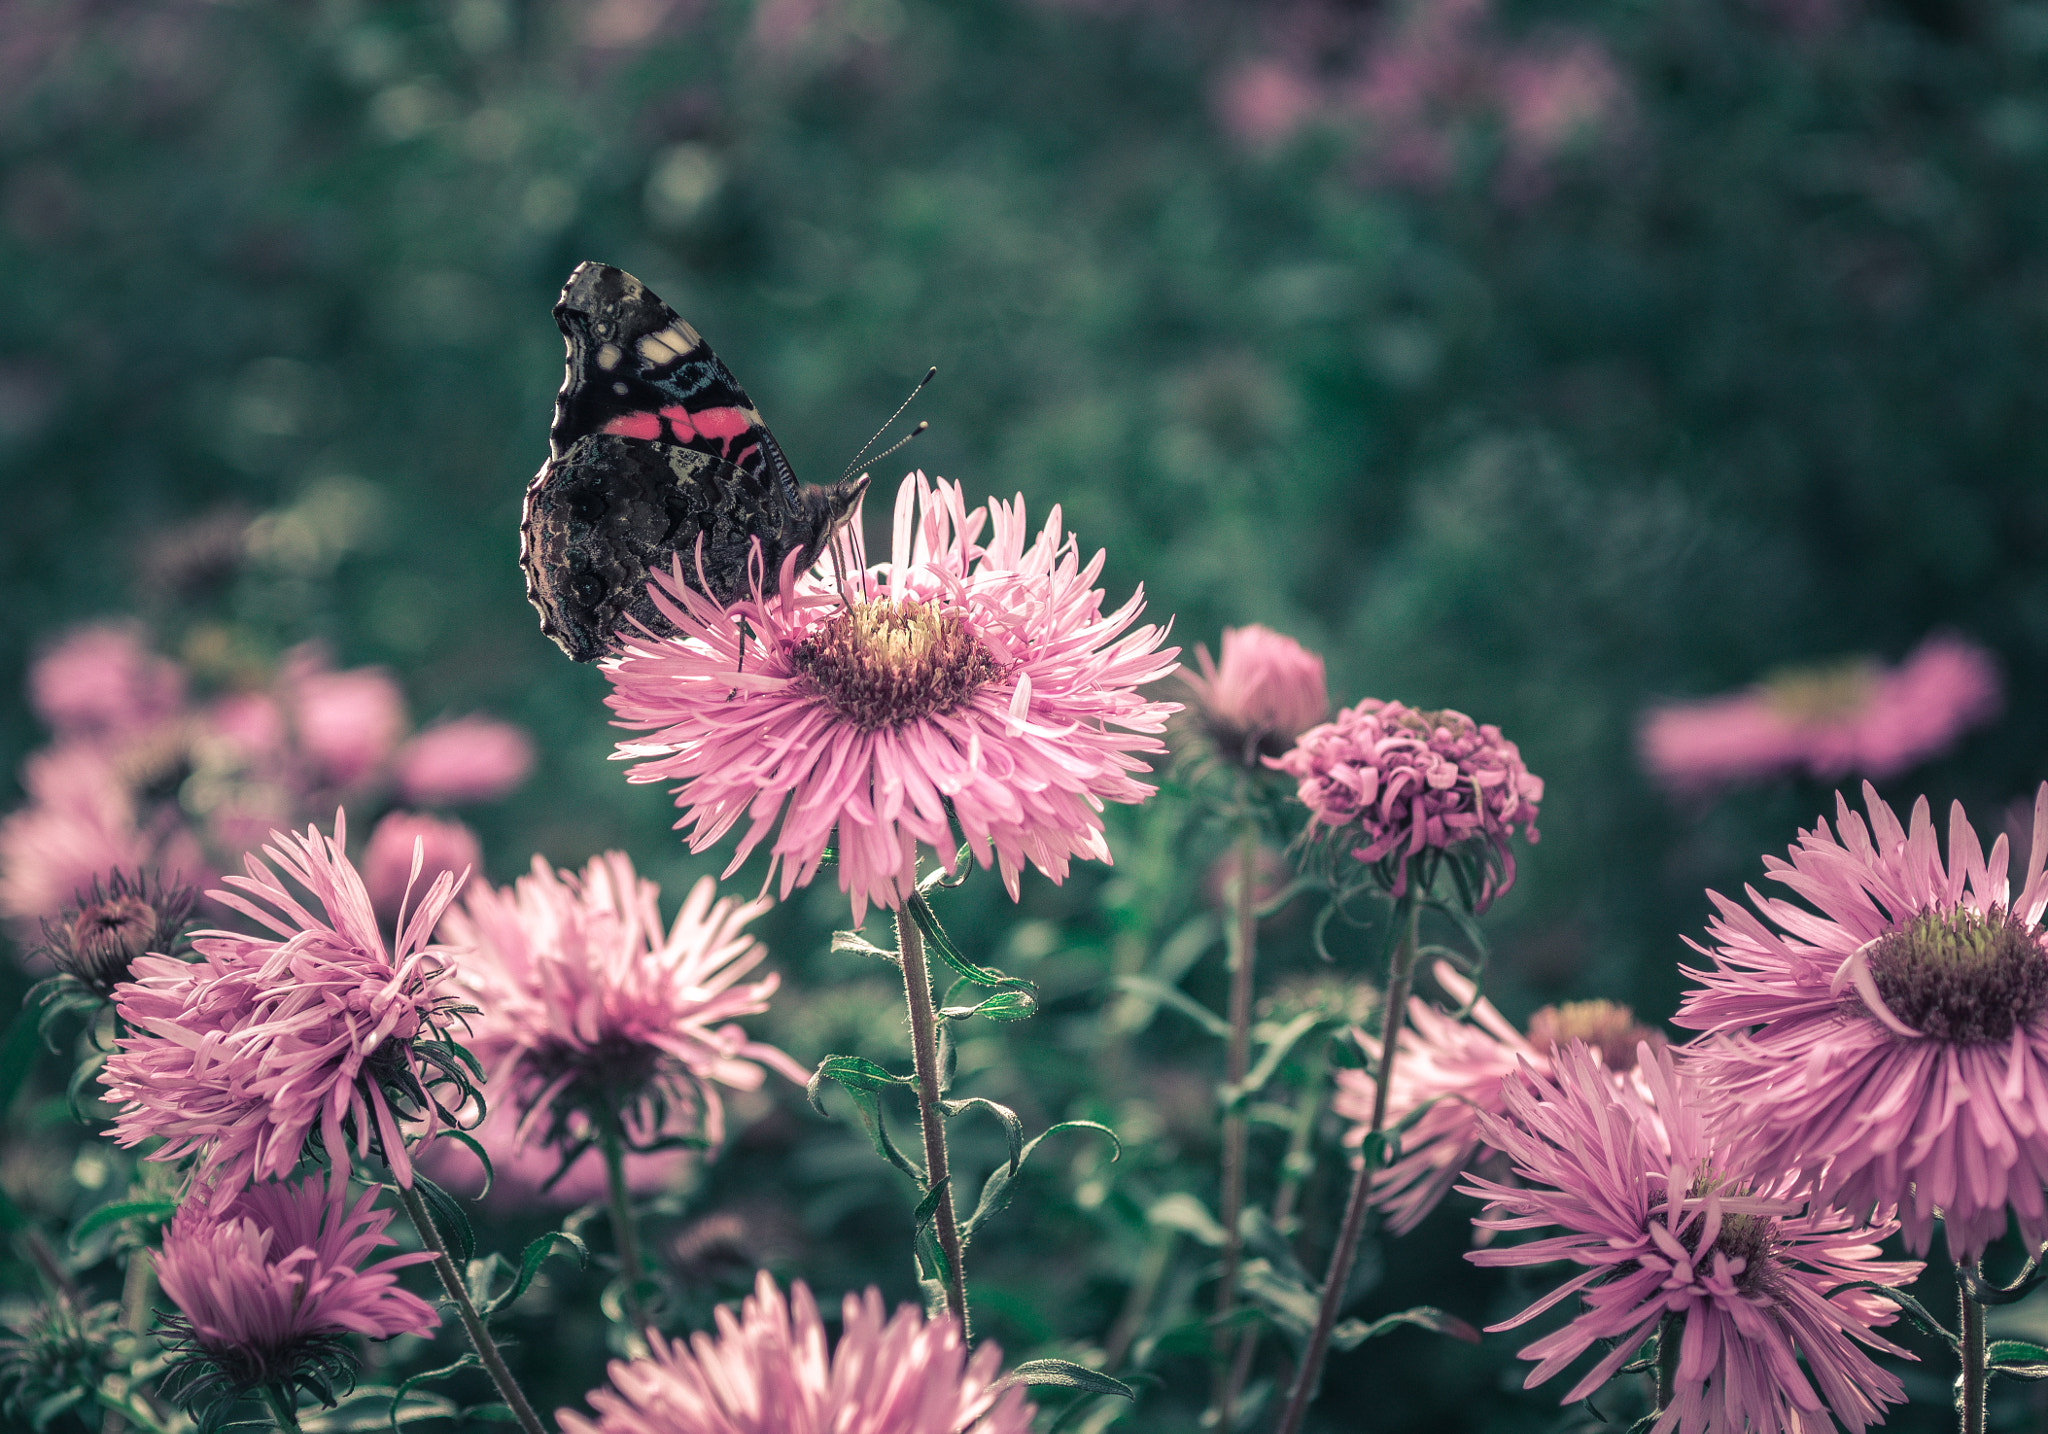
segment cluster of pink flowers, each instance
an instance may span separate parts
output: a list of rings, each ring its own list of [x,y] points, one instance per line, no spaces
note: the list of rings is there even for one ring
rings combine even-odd
[[[75,631],[36,662],[28,678],[32,706],[53,733],[52,745],[30,756],[22,776],[30,801],[0,822],[0,914],[25,935],[40,918],[56,917],[80,890],[121,870],[156,869],[163,877],[201,886],[278,828],[292,825],[342,804],[389,800],[431,806],[488,800],[516,788],[532,768],[533,745],[521,730],[484,717],[463,718],[412,735],[402,691],[381,667],[332,671],[317,644],[295,649],[265,686],[241,686],[195,702],[185,670],[150,650],[133,626],[100,625]]]
[[[1753,688],[1725,696],[1658,707],[1644,717],[1637,737],[1645,769],[1663,786],[1675,792],[1689,793],[1797,772],[1826,780],[1853,774],[1880,781],[1947,752],[1966,733],[1996,718],[2002,707],[2002,685],[1995,662],[1987,651],[1957,636],[1939,634],[1926,640],[1896,668],[1860,661],[1830,667],[1790,671]]]

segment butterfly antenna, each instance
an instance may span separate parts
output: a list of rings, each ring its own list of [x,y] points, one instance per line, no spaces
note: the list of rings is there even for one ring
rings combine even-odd
[[[860,449],[846,467],[839,481],[844,482],[861,463],[863,458],[874,445],[881,438],[936,375],[937,368],[933,365],[892,415]],[[901,443],[877,456],[877,460],[902,447]],[[911,436],[924,430],[929,425],[921,422]]]

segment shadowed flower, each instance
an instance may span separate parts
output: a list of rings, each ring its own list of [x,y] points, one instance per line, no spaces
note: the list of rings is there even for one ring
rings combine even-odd
[[[54,922],[44,921],[44,942],[38,950],[58,969],[101,998],[111,997],[115,985],[126,979],[133,962],[145,954],[169,955],[180,939],[198,898],[191,886],[165,885],[152,874],[133,876],[117,869],[103,886],[97,878]]]
[[[433,881],[441,872],[459,874],[482,867],[481,845],[474,831],[459,821],[405,811],[392,811],[378,821],[365,848],[361,869],[363,880],[377,918],[388,929],[393,929],[409,888],[415,880]],[[416,842],[422,848],[423,860],[417,879],[411,866]]]
[[[628,1145],[643,1148],[681,1137],[716,1145],[723,1140],[723,1107],[715,1088],[758,1089],[767,1066],[802,1084],[809,1074],[774,1047],[751,1041],[733,1018],[765,1011],[779,976],[738,984],[767,954],[742,928],[769,905],[716,899],[713,879],[701,878],[664,935],[655,883],[637,877],[627,855],[614,851],[593,859],[581,875],[557,872],[536,856],[531,874],[503,890],[480,885],[445,921],[444,935],[461,948],[458,980],[481,1008],[473,1023],[472,1047],[487,1071],[486,1099],[509,1104],[521,1114],[520,1139],[553,1149],[569,1164],[602,1135],[598,1122],[621,1121]]]
[[[1406,1234],[1434,1208],[1462,1174],[1500,1174],[1481,1133],[1480,1114],[1499,1116],[1506,1109],[1502,1083],[1522,1065],[1548,1078],[1556,1049],[1574,1039],[1582,1041],[1613,1079],[1634,1078],[1640,1041],[1663,1045],[1663,1036],[1636,1023],[1630,1008],[1607,1001],[1583,1001],[1543,1007],[1532,1016],[1526,1038],[1447,961],[1434,965],[1434,980],[1471,1018],[1465,1021],[1418,997],[1411,997],[1386,1112],[1390,1129],[1425,1103],[1431,1106],[1401,1137],[1399,1158],[1374,1175],[1374,1206],[1384,1212],[1391,1231]],[[1347,1147],[1361,1146],[1370,1124],[1378,1083],[1367,1070],[1339,1069],[1332,1109],[1353,1124],[1343,1139]],[[1358,1030],[1354,1037],[1376,1067],[1382,1056],[1381,1041]]]
[[[429,1089],[448,1079],[461,1091],[460,1066],[441,1039],[454,999],[439,990],[448,953],[428,940],[459,883],[453,873],[440,875],[412,910],[388,953],[360,878],[345,856],[345,817],[338,811],[332,839],[313,830],[277,837],[264,851],[275,865],[311,893],[319,912],[304,907],[261,860],[246,858],[248,877],[231,877],[210,897],[275,933],[281,940],[216,930],[194,934],[195,963],[145,955],[113,996],[127,1030],[99,1076],[119,1110],[113,1134],[126,1147],[156,1136],[165,1144],[146,1158],[166,1161],[196,1155],[195,1180],[229,1194],[248,1179],[288,1174],[316,1131],[328,1159],[345,1175],[351,1137],[359,1155],[376,1145],[402,1186],[411,1182],[411,1161],[398,1122],[425,1117],[430,1137],[440,1110]]]
[[[1929,637],[1897,668],[1861,661],[1789,671],[1741,693],[1657,708],[1644,717],[1637,740],[1645,768],[1666,789],[1682,792],[1751,781],[1799,770],[1826,781],[1851,773],[1880,781],[1948,751],[1962,734],[1995,718],[2002,706],[2002,687],[1995,662],[1985,650],[1952,634]]]
[[[1397,702],[1368,699],[1302,734],[1294,748],[1270,764],[1298,779],[1298,797],[1311,813],[1307,835],[1378,869],[1376,874],[1393,897],[1407,889],[1410,860],[1460,849],[1478,865],[1469,904],[1481,911],[1513,885],[1516,865],[1508,841],[1519,825],[1528,842],[1539,840],[1535,826],[1544,783],[1525,768],[1517,747],[1490,724],[1482,726],[1457,711],[1420,712]]]
[[[912,894],[920,846],[951,871],[962,837],[985,867],[994,860],[1013,899],[1026,861],[1058,883],[1074,856],[1109,861],[1100,812],[1103,801],[1139,802],[1153,789],[1135,780],[1175,704],[1147,701],[1134,689],[1171,673],[1177,650],[1157,651],[1164,630],[1135,626],[1143,593],[1106,616],[1095,584],[1104,555],[1083,564],[1056,508],[1035,538],[1027,531],[1022,501],[967,510],[958,484],[906,478],[896,502],[892,561],[845,579],[846,599],[828,582],[783,572],[777,593],[756,593],[725,610],[683,585],[678,572],[654,575],[655,604],[683,636],[627,638],[622,653],[604,664],[620,725],[651,733],[619,747],[637,782],[674,781],[690,848],[701,850],[746,822],[729,874],[769,835],[783,895],[813,879],[831,846],[858,926],[869,902],[893,908]]]
[[[495,800],[518,787],[531,772],[535,756],[532,740],[521,728],[491,718],[472,716],[435,726],[413,737],[400,748],[393,763],[400,799],[415,805],[462,804]]]
[[[1688,971],[1704,988],[1687,994],[1676,1021],[1726,1038],[1701,1047],[1702,1076],[1759,1168],[1802,1171],[1816,1182],[1818,1196],[1856,1211],[1898,1209],[1910,1249],[1927,1251],[1938,1213],[1952,1258],[1969,1262],[2006,1230],[2009,1210],[2030,1248],[2048,1240],[2048,962],[2040,922],[2048,900],[2048,783],[2038,790],[2025,888],[2009,895],[2007,841],[2000,835],[1987,858],[1959,803],[1952,807],[1945,863],[1924,796],[1914,805],[1909,831],[1866,783],[1867,826],[1839,796],[1835,831],[1821,820],[1790,849],[1790,862],[1765,857],[1766,873],[1814,907],[1748,892],[1758,915],[1717,894],[1710,929],[1712,970]]]
[[[1522,1186],[1476,1178],[1459,1189],[1491,1201],[1477,1225],[1501,1232],[1561,1227],[1564,1233],[1512,1246],[1474,1250],[1465,1258],[1487,1266],[1577,1264],[1585,1270],[1494,1330],[1515,1328],[1577,1294],[1581,1312],[1518,1353],[1537,1362],[1524,1387],[1547,1381],[1597,1345],[1606,1352],[1562,1398],[1565,1403],[1589,1396],[1629,1362],[1652,1334],[1679,1342],[1671,1398],[1653,1427],[1658,1434],[1770,1434],[1826,1427],[1827,1413],[1857,1434],[1905,1397],[1900,1381],[1857,1346],[1913,1357],[1873,1332],[1898,1316],[1895,1304],[1864,1289],[1833,1289],[1865,1280],[1896,1288],[1918,1278],[1920,1263],[1879,1261],[1879,1243],[1896,1224],[1861,1225],[1850,1216],[1788,1194],[1794,1182],[1776,1176],[1751,1184],[1733,1172],[1728,1146],[1701,1116],[1699,1089],[1666,1050],[1642,1049],[1641,1085],[1617,1083],[1583,1043],[1572,1042],[1556,1056],[1551,1078],[1520,1071],[1503,1084],[1506,1114],[1480,1116],[1483,1138],[1506,1155]]]
[[[176,714],[184,700],[184,673],[175,663],[151,653],[131,625],[104,625],[76,629],[36,661],[29,674],[29,698],[35,713],[62,741],[110,739],[132,735]]]
[[[1258,771],[1262,758],[1276,758],[1288,750],[1302,733],[1328,715],[1329,704],[1323,659],[1288,637],[1257,624],[1223,631],[1220,665],[1199,645],[1195,653],[1201,675],[1180,674],[1194,698],[1189,717],[1225,760]]]
[[[538,1205],[571,1208],[608,1197],[607,1172],[601,1156],[592,1148],[596,1135],[580,1112],[571,1114],[566,1132],[570,1142],[587,1150],[564,1171],[560,1154],[522,1137],[520,1113],[511,1101],[499,1102],[487,1084],[481,1091],[490,1104],[483,1120],[465,1132],[483,1148],[491,1163],[487,1192],[483,1165],[466,1145],[452,1140],[436,1142],[421,1155],[421,1166],[432,1180],[466,1199],[481,1199],[493,1213]],[[627,1190],[637,1197],[684,1190],[700,1153],[686,1148],[664,1148],[651,1151],[623,1151],[622,1170]]]
[[[879,1290],[845,1296],[840,1340],[830,1354],[817,1306],[805,1284],[796,1283],[788,1303],[765,1271],[736,1316],[724,1305],[716,1309],[717,1334],[697,1333],[689,1342],[656,1340],[650,1356],[610,1364],[611,1385],[589,1395],[595,1418],[564,1409],[556,1416],[565,1434],[879,1434],[1027,1434],[1036,1410],[1019,1385],[992,1394],[1001,1356],[996,1346],[984,1340],[970,1358],[957,1320],[946,1314],[932,1320],[907,1303],[886,1320]]]
[[[348,1204],[345,1177],[318,1175],[295,1184],[254,1184],[214,1209],[187,1205],[171,1220],[155,1265],[161,1286],[182,1313],[165,1320],[175,1357],[164,1392],[189,1407],[213,1406],[267,1385],[291,1400],[301,1388],[329,1405],[352,1385],[351,1334],[383,1340],[399,1333],[430,1334],[441,1322],[427,1302],[397,1286],[397,1270],[434,1258],[424,1250],[365,1263],[377,1248],[395,1243],[385,1232],[392,1212],[374,1210],[374,1188]]]

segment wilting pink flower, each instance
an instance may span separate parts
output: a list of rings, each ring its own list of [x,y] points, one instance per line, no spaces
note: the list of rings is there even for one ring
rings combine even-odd
[[[480,885],[446,920],[444,935],[463,949],[458,980],[478,1004],[471,1045],[486,1069],[488,1099],[510,1102],[521,1115],[521,1138],[567,1155],[596,1138],[593,1122],[618,1114],[630,1145],[644,1147],[670,1137],[698,1138],[716,1146],[723,1138],[723,1108],[715,1086],[756,1090],[769,1066],[801,1084],[808,1074],[777,1048],[751,1041],[733,1018],[765,1011],[779,976],[738,984],[767,954],[742,928],[769,905],[717,899],[711,878],[700,879],[664,935],[656,884],[637,877],[627,855],[614,851],[592,860],[581,875],[557,872],[536,856],[531,874],[503,890]]]
[[[1759,1434],[1827,1427],[1828,1414],[1854,1434],[1882,1419],[1883,1405],[1903,1402],[1903,1386],[1856,1345],[1912,1358],[1873,1331],[1897,1317],[1896,1305],[1864,1289],[1829,1290],[1862,1281],[1897,1287],[1918,1278],[1921,1263],[1879,1261],[1879,1242],[1897,1226],[1864,1224],[1792,1192],[1796,1183],[1775,1173],[1757,1180],[1700,1111],[1701,1091],[1665,1050],[1643,1049],[1643,1089],[1616,1082],[1581,1042],[1559,1052],[1551,1078],[1520,1071],[1504,1084],[1506,1114],[1480,1116],[1483,1139],[1506,1154],[1523,1185],[1474,1178],[1460,1189],[1492,1202],[1477,1224],[1501,1232],[1561,1227],[1564,1233],[1466,1255],[1483,1266],[1548,1265],[1563,1259],[1585,1270],[1494,1330],[1515,1328],[1577,1294],[1580,1313],[1518,1353],[1537,1362],[1524,1387],[1547,1381],[1597,1345],[1606,1352],[1562,1397],[1568,1403],[1597,1391],[1657,1332],[1681,1341],[1672,1397],[1654,1427],[1659,1434]]]
[[[531,772],[535,755],[532,741],[522,729],[495,719],[473,716],[439,725],[414,736],[397,752],[395,770],[400,799],[413,804],[460,804],[493,800],[517,788]]]
[[[336,672],[317,670],[302,671],[291,681],[292,715],[300,748],[323,779],[334,787],[347,787],[373,774],[391,755],[409,725],[402,692],[388,672],[375,667]]]
[[[136,628],[125,625],[103,625],[76,629],[36,661],[29,674],[29,699],[38,716],[62,741],[126,737],[174,715],[183,704],[184,676],[178,665],[149,651]]]
[[[113,1134],[123,1147],[157,1136],[166,1143],[146,1158],[165,1161],[198,1156],[194,1179],[226,1194],[248,1179],[288,1174],[316,1130],[334,1168],[348,1172],[350,1135],[359,1154],[368,1154],[373,1138],[401,1185],[411,1184],[411,1161],[398,1122],[425,1116],[431,1136],[437,1111],[428,1088],[455,1063],[414,1043],[433,1039],[450,1018],[451,997],[439,991],[449,952],[428,942],[455,893],[457,877],[445,872],[424,890],[388,952],[360,878],[345,856],[345,817],[337,812],[334,836],[279,833],[264,853],[312,896],[318,911],[309,909],[254,855],[245,859],[248,873],[209,895],[283,939],[214,931],[194,934],[197,963],[145,955],[113,996],[128,1031],[99,1075],[119,1111]]]
[[[1634,1079],[1639,1042],[1664,1043],[1660,1035],[1636,1024],[1630,1008],[1601,1000],[1544,1007],[1532,1016],[1526,1038],[1447,961],[1434,965],[1434,980],[1470,1018],[1465,1021],[1419,997],[1411,998],[1399,1045],[1385,1119],[1389,1129],[1425,1103],[1430,1107],[1400,1139],[1399,1158],[1374,1175],[1374,1203],[1395,1233],[1405,1233],[1427,1216],[1460,1177],[1484,1164],[1492,1175],[1499,1162],[1487,1159],[1479,1118],[1482,1113],[1498,1116],[1506,1109],[1502,1083],[1522,1065],[1548,1078],[1556,1050],[1573,1039],[1584,1042],[1612,1079]],[[1332,1109],[1353,1124],[1343,1141],[1359,1148],[1369,1130],[1378,1083],[1366,1070],[1344,1069],[1338,1071]],[[1354,1036],[1377,1068],[1383,1052],[1380,1040],[1359,1030]]]
[[[1328,715],[1329,705],[1323,659],[1286,636],[1256,624],[1223,631],[1220,666],[1201,645],[1195,649],[1200,675],[1181,673],[1194,698],[1189,715],[1224,758],[1255,769],[1264,758],[1280,757],[1302,733]]]
[[[458,877],[482,866],[481,845],[475,832],[459,821],[404,811],[392,811],[380,819],[372,833],[362,858],[361,873],[373,910],[381,924],[393,928],[409,892],[423,894],[443,871]],[[421,848],[422,862],[417,874],[413,867],[415,843]]]
[[[1457,711],[1420,712],[1396,702],[1368,699],[1302,734],[1294,749],[1270,764],[1298,779],[1298,797],[1310,811],[1309,833],[1344,848],[1360,863],[1377,863],[1392,895],[1405,893],[1410,860],[1472,842],[1483,859],[1483,874],[1474,905],[1481,910],[1513,885],[1516,865],[1508,842],[1518,826],[1532,844],[1543,782],[1524,767],[1517,747],[1490,724],[1482,726]]]
[[[1741,693],[1657,708],[1644,717],[1638,735],[1640,754],[1651,775],[1670,790],[1685,791],[1756,780],[1799,769],[1824,780],[1852,773],[1880,781],[1944,753],[1964,733],[1995,718],[2002,706],[2002,686],[1995,663],[1987,651],[1956,636],[1939,634],[1927,639],[1896,669],[1863,662],[1789,672]]]
[[[1710,927],[1712,970],[1688,972],[1705,988],[1687,994],[1676,1021],[1727,1038],[1704,1045],[1698,1057],[1708,1088],[1731,1127],[1748,1139],[1756,1168],[1799,1169],[1814,1180],[1819,1197],[1856,1211],[1898,1209],[1910,1249],[1925,1252],[1938,1213],[1952,1258],[1969,1262],[2006,1230],[2009,1210],[2031,1248],[2048,1239],[2048,966],[2040,920],[2048,901],[2048,783],[2038,790],[2025,888],[2010,897],[2006,839],[1998,837],[1988,860],[1959,803],[1952,807],[1945,863],[1924,796],[1913,807],[1910,832],[1866,783],[1867,826],[1839,796],[1835,831],[1821,820],[1790,849],[1790,863],[1765,857],[1766,873],[1813,907],[1749,892],[1756,914],[1717,894]]]
[[[1158,652],[1162,629],[1132,626],[1142,608],[1142,592],[1108,616],[1095,583],[1104,555],[1083,564],[1055,509],[1035,540],[1027,531],[1022,501],[966,511],[959,485],[911,475],[898,491],[892,561],[836,585],[783,572],[779,592],[719,607],[665,572],[649,590],[682,637],[629,639],[605,667],[620,725],[650,731],[648,739],[620,744],[619,755],[639,759],[633,781],[675,781],[690,848],[700,851],[746,821],[729,874],[770,834],[783,896],[813,878],[830,846],[857,925],[870,902],[894,908],[912,894],[920,846],[951,871],[962,836],[985,867],[993,858],[1013,898],[1026,861],[1060,882],[1073,856],[1109,861],[1099,810],[1104,801],[1139,802],[1153,789],[1135,779],[1175,704],[1147,701],[1134,689],[1170,673],[1177,650]]]
[[[427,1302],[397,1286],[397,1270],[434,1257],[424,1250],[365,1263],[379,1247],[396,1243],[385,1232],[392,1213],[373,1209],[375,1188],[348,1203],[345,1177],[318,1175],[294,1184],[259,1183],[214,1208],[188,1204],[173,1217],[156,1260],[157,1277],[184,1317],[171,1323],[190,1364],[177,1382],[186,1401],[214,1386],[231,1393],[264,1385],[303,1386],[320,1395],[348,1368],[347,1335],[384,1339],[400,1333],[430,1334],[441,1322]]]
[[[804,1283],[797,1282],[787,1303],[766,1271],[736,1317],[723,1305],[716,1310],[717,1334],[697,1333],[689,1342],[656,1340],[650,1356],[610,1364],[611,1385],[589,1395],[595,1418],[564,1409],[556,1416],[565,1434],[869,1434],[1027,1434],[1036,1411],[1019,1385],[991,1392],[1002,1359],[996,1346],[984,1340],[970,1358],[957,1320],[946,1314],[932,1320],[907,1303],[886,1320],[879,1290],[844,1297],[841,1338],[830,1354],[816,1303]]]

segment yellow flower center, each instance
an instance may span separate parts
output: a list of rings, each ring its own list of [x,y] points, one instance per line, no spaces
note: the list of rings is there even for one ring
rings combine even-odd
[[[1002,673],[995,660],[969,630],[961,614],[934,601],[913,600],[863,602],[838,612],[796,648],[792,659],[817,694],[836,715],[865,733],[956,710]]]

